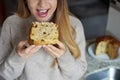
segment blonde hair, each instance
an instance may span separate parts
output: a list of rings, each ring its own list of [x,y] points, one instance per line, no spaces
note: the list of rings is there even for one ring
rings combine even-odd
[[[80,51],[77,44],[76,43],[74,38],[72,37],[75,37],[75,30],[71,27],[69,19],[69,13],[66,0],[57,0],[58,4],[57,5],[57,9],[56,9],[54,17],[54,21],[58,26],[59,33],[60,37],[59,36],[60,41],[61,41],[66,44],[72,55],[76,60],[79,56],[80,58]],[[31,14],[29,10],[27,5],[26,0],[19,0],[18,8],[17,12],[18,16],[20,16],[22,18],[28,18]],[[74,36],[73,34],[74,32]]]

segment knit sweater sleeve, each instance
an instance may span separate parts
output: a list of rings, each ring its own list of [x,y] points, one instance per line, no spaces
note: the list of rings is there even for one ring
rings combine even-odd
[[[77,19],[73,17],[71,17],[71,21],[72,27],[73,25],[77,33],[76,37],[76,41],[78,45],[81,52],[81,56],[77,59],[74,59],[70,52],[69,51],[68,49],[67,51],[63,56],[58,59],[59,67],[60,65],[61,74],[65,80],[78,80],[83,76],[87,69],[87,64],[85,56],[85,51],[86,43],[85,39],[84,32],[81,22]]]
[[[9,24],[10,19],[7,19],[4,23],[1,31],[0,42],[0,76],[1,76],[6,80],[13,80],[20,76],[21,74],[25,63],[24,60],[21,59],[18,55],[13,47],[12,43],[11,45],[11,39],[12,41],[11,36],[11,31],[10,33],[11,28],[10,25],[12,24]]]

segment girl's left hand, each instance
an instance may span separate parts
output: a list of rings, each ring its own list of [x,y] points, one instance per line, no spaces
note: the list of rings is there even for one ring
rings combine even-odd
[[[45,45],[43,46],[47,52],[55,58],[58,58],[65,54],[65,53],[67,49],[66,47],[62,42],[58,41],[57,43],[57,47],[56,47],[53,45]]]

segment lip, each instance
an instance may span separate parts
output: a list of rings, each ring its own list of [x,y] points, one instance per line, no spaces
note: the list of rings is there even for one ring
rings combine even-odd
[[[37,15],[42,18],[46,17],[48,15],[49,9],[37,9]],[[46,10],[46,12],[43,11]]]

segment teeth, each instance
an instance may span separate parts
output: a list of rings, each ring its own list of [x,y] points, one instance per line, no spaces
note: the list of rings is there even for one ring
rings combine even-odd
[[[41,13],[45,13],[47,10],[40,10]]]

